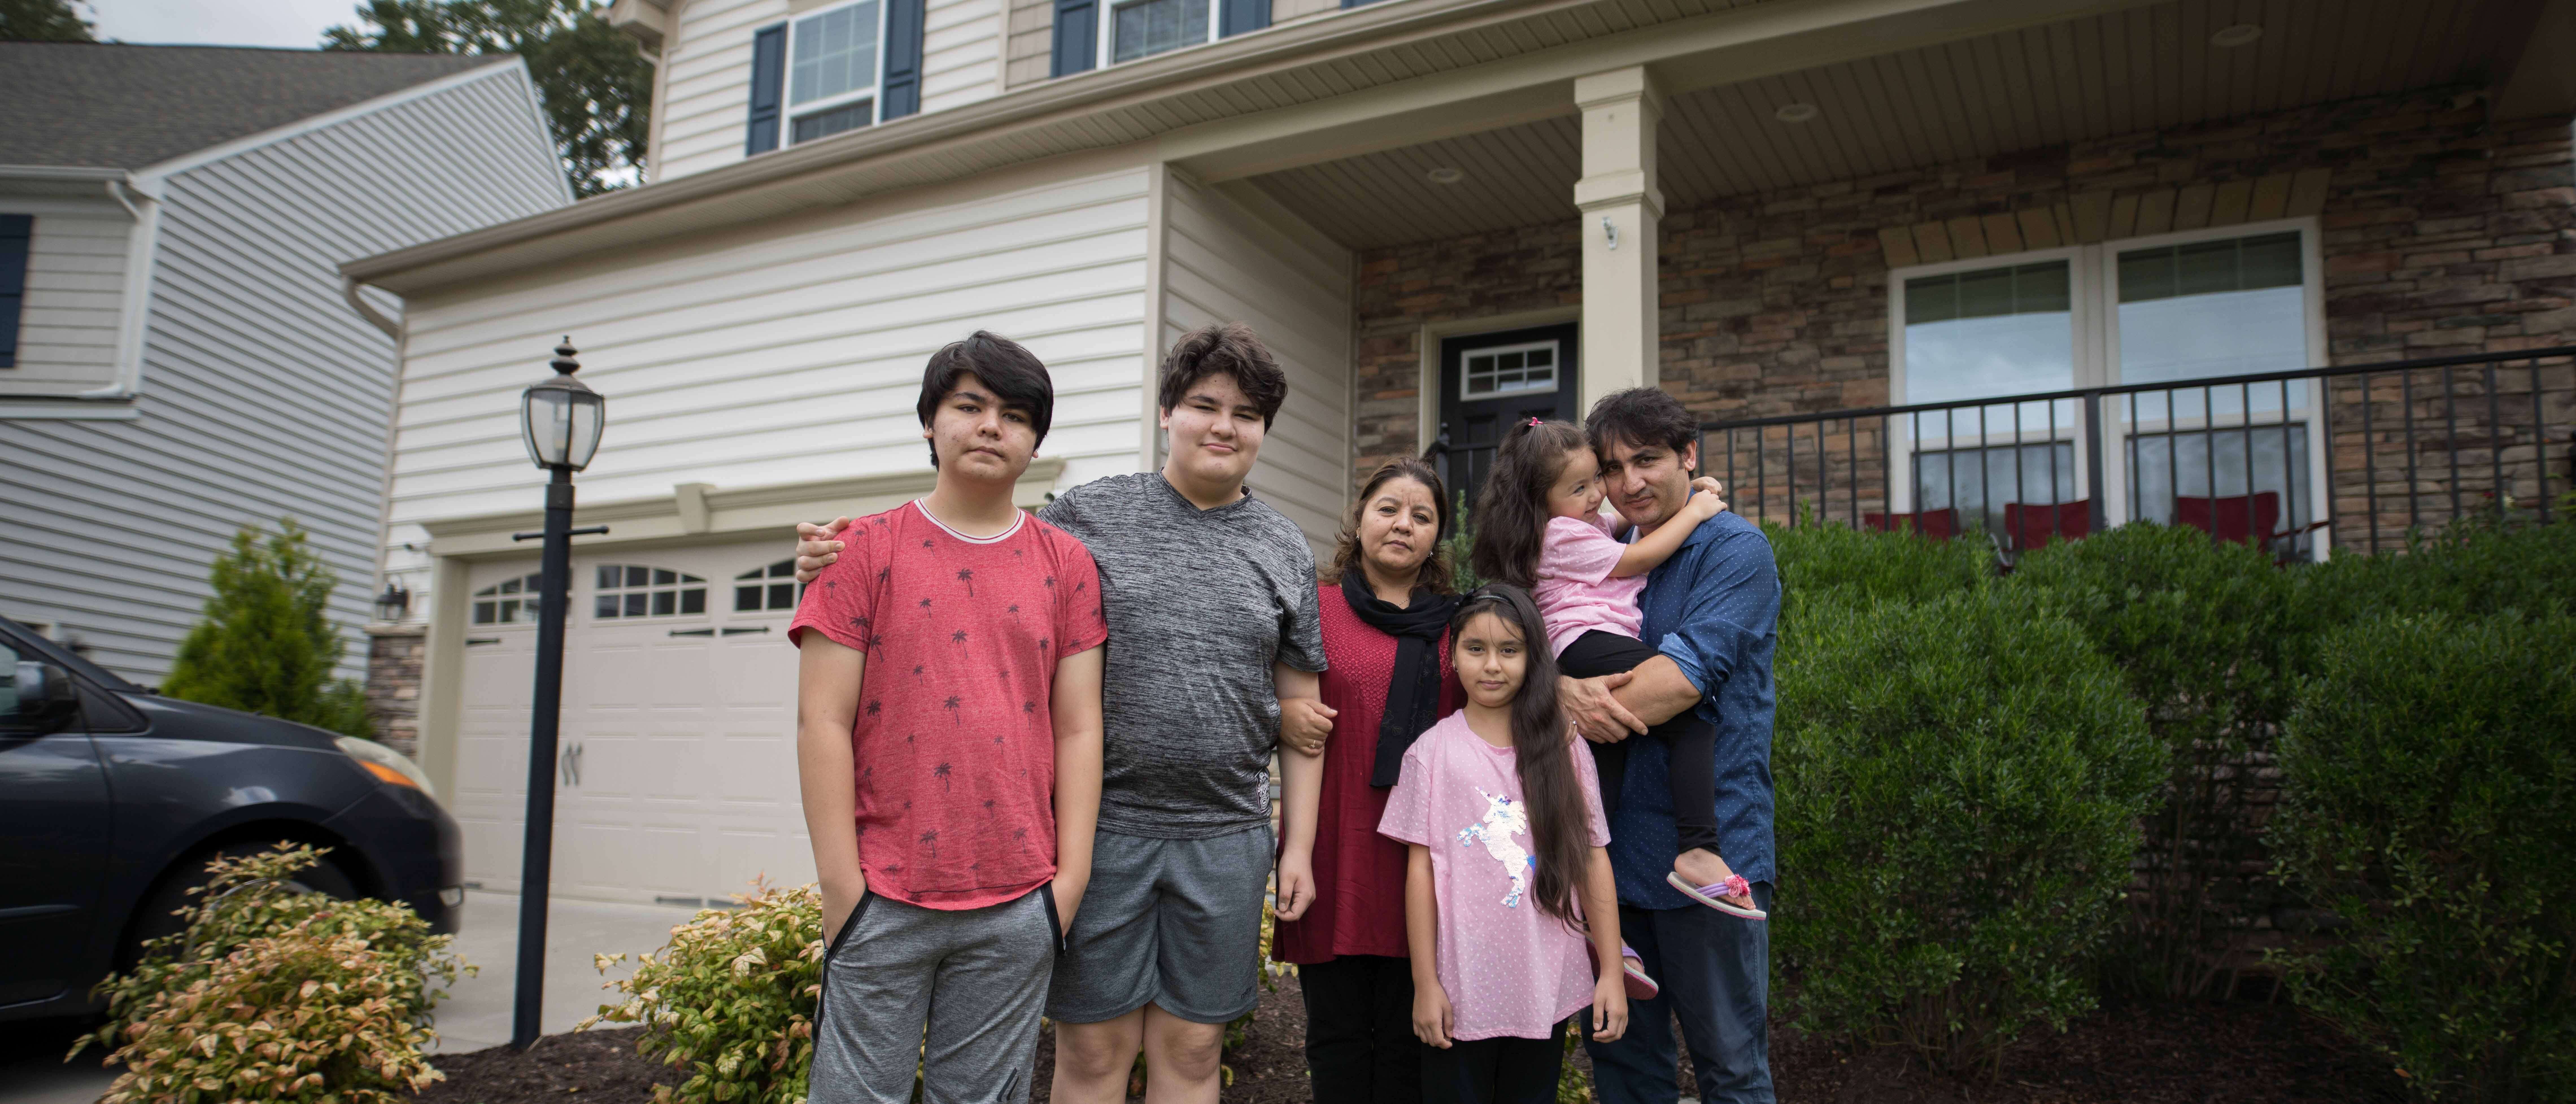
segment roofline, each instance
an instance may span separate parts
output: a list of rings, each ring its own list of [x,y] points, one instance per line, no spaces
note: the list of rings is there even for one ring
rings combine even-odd
[[[1249,76],[1253,67],[1267,69],[1441,32],[1478,20],[1490,21],[1589,6],[1594,0],[1412,0],[1343,10],[1332,17],[1284,26],[1150,59],[1049,81],[956,108],[924,114],[803,146],[791,147],[674,180],[597,196],[568,207],[342,264],[343,275],[365,283],[519,242],[681,206],[854,163],[866,162],[1008,126],[1089,113],[1119,101],[1140,102],[1193,92]]]
[[[25,165],[0,165],[0,178],[57,181],[101,181],[121,179],[127,175],[127,170],[113,167]]]
[[[501,69],[514,68],[526,76],[525,60],[513,54],[506,60],[497,60],[341,107],[200,149],[131,171],[138,183],[150,189],[169,176],[356,118],[496,75]]]

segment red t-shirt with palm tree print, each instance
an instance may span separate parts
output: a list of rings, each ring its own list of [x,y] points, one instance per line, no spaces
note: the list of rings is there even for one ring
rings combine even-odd
[[[1024,512],[1012,530],[990,539],[969,538],[947,528],[915,503],[855,521],[841,537],[846,547],[806,590],[787,636],[795,643],[808,628],[867,655],[852,736],[858,857],[872,892],[918,906],[946,910],[975,909],[1015,899],[1055,876],[1052,686],[1058,660],[1102,645],[1107,636],[1095,560],[1078,540]]]

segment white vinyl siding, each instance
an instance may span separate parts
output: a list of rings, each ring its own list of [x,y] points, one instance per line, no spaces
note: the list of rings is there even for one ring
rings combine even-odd
[[[545,375],[546,350],[567,332],[581,351],[582,379],[607,396],[607,425],[597,460],[578,480],[584,505],[669,496],[675,483],[703,482],[730,489],[919,470],[928,464],[914,408],[924,361],[941,346],[981,327],[1022,342],[1051,368],[1058,402],[1042,455],[1065,460],[1062,486],[1137,467],[1146,355],[1143,345],[1147,187],[1142,169],[1126,169],[958,203],[854,216],[821,212],[753,240],[731,233],[415,301],[397,430],[386,567],[427,584],[426,557],[401,546],[425,543],[420,522],[536,508],[544,475],[528,463],[517,430],[518,392]]]
[[[1186,331],[1214,322],[1241,321],[1251,326],[1270,348],[1288,380],[1290,393],[1268,433],[1248,482],[1262,498],[1299,525],[1321,558],[1330,555],[1343,519],[1349,486],[1350,255],[1299,225],[1294,238],[1223,195],[1174,175],[1168,184],[1163,348]]]
[[[994,96],[1000,91],[1001,56],[1005,36],[1003,0],[926,0],[921,109],[925,113],[962,106]]]
[[[207,569],[239,527],[295,517],[339,579],[329,613],[349,640],[340,674],[363,674],[366,641],[355,629],[368,620],[395,360],[393,344],[342,301],[337,264],[533,214],[570,201],[523,70],[516,66],[166,177],[136,421],[0,420],[0,573],[0,612],[57,623],[59,635],[76,635],[99,663],[144,683],[158,683],[207,597]]]
[[[694,0],[680,9],[678,33],[665,63],[669,70],[659,148],[653,150],[649,180],[664,181],[730,164],[743,159],[750,89],[753,35],[760,29],[789,19],[790,7],[786,0]]]
[[[668,52],[668,83],[650,180],[665,181],[731,164],[744,158],[754,33],[763,28],[792,18],[788,0],[695,0],[681,9],[678,35]],[[923,112],[954,108],[999,94],[1003,23],[1002,0],[927,0],[920,104]],[[794,15],[823,10],[821,5],[799,5]]]
[[[99,198],[0,196],[0,214],[28,214],[33,220],[14,368],[0,368],[0,396],[69,396],[111,384],[116,376],[116,354],[129,241],[135,222],[121,206],[101,194]]]

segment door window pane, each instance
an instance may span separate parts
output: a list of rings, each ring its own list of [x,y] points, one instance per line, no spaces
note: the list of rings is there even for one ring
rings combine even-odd
[[[2301,235],[2291,232],[2121,252],[2117,258],[2119,337],[2115,369],[2117,383],[2140,383],[2296,370],[2308,366]],[[2210,392],[2208,412],[2221,415],[2243,413],[2248,398],[2256,411],[2281,409],[2280,388],[2256,386],[2249,397],[2231,389]],[[2141,393],[2138,418],[2158,422],[2169,416],[2164,392]],[[2293,387],[2289,398],[2296,405],[2305,388]],[[2195,391],[2185,413],[2201,405]]]
[[[1208,41],[1209,0],[1141,0],[1115,9],[1112,51],[1113,62],[1122,62]]]
[[[790,78],[790,103],[803,104],[873,87],[877,81],[878,0],[868,0],[797,21],[794,26]]]
[[[1462,354],[1464,399],[1480,399],[1553,392],[1560,386],[1556,370],[1558,348],[1553,341],[1529,344],[1470,350]]]

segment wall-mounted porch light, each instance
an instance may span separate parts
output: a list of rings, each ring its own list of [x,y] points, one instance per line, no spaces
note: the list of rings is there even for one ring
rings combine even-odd
[[[2253,24],[2236,24],[2217,30],[2210,38],[2212,45],[2221,48],[2236,48],[2252,44],[2263,35],[2263,27]]]

